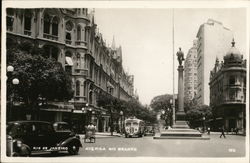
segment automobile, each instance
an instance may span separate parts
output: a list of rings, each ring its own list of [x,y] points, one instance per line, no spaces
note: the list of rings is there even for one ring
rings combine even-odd
[[[58,132],[72,132],[72,131],[69,124],[66,122],[61,121],[59,122],[54,122],[53,125],[54,130]]]
[[[39,152],[46,152],[57,153],[61,151],[67,151],[69,154],[74,155],[78,154],[79,149],[82,145],[80,139],[76,134],[72,134],[71,130],[64,130],[63,132],[57,131],[53,127],[52,123],[44,121],[15,121],[7,123],[7,156],[30,156],[34,153]]]
[[[154,136],[155,135],[155,131],[154,126],[146,126],[145,129],[144,136]]]

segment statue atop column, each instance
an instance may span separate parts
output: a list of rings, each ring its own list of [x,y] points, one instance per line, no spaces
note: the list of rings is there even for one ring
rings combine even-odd
[[[181,48],[179,48],[179,50],[176,54],[178,58],[179,63],[180,67],[182,65],[182,61],[186,60],[184,58],[184,54],[181,50]]]

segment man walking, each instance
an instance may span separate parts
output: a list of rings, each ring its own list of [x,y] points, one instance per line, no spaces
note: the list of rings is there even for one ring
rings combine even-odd
[[[223,125],[221,128],[221,132],[220,139],[223,135],[224,138],[226,138],[225,133],[224,134],[225,130]]]

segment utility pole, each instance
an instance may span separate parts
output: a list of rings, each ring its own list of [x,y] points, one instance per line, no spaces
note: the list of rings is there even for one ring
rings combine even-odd
[[[174,7],[172,10],[172,36],[173,44],[172,42],[173,48],[172,47],[173,51],[173,125],[175,125],[175,72],[174,74],[175,70],[175,50],[174,48],[175,44],[174,40],[175,42],[174,37],[175,37],[174,34]]]

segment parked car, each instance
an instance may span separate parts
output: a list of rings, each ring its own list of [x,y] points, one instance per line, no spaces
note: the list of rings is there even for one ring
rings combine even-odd
[[[79,136],[75,135],[69,130],[64,130],[63,132],[57,131],[54,129],[52,124],[48,122],[42,121],[16,121],[7,123],[7,156],[30,156],[34,152],[48,152],[56,153],[60,151],[68,151],[68,153],[73,155],[78,154],[79,149],[82,145]]]
[[[155,130],[154,126],[146,126],[145,129],[144,136],[154,136],[155,134]]]

